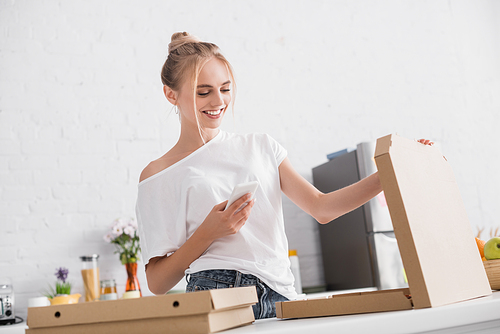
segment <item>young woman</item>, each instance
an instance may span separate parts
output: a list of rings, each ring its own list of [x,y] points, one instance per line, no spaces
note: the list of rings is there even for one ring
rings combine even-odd
[[[239,135],[224,132],[218,129],[232,99],[232,91],[235,86],[232,68],[215,44],[203,42],[185,32],[174,34],[169,45],[169,54],[161,73],[165,96],[178,110],[181,127],[180,136],[176,144],[163,156],[149,164],[142,172],[138,189],[137,212],[142,253],[146,266],[146,272],[149,289],[156,294],[164,294],[177,284],[186,274],[189,278],[187,292],[200,290],[254,285],[260,302],[254,306],[255,319],[275,317],[275,302],[296,298],[290,266],[282,212],[281,192],[323,225],[363,204],[382,191],[377,173],[341,190],[326,194],[320,192],[294,170],[289,161],[285,149],[268,135],[260,134]],[[237,210],[250,198],[248,194],[240,198],[225,210],[226,203],[235,184],[258,180],[259,186],[254,199],[240,211]]]

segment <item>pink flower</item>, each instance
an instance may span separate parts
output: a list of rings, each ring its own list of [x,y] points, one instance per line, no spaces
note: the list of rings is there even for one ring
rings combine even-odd
[[[112,233],[116,236],[120,236],[123,232],[123,228],[121,226],[115,225],[112,229]]]
[[[139,238],[137,231],[138,226],[134,218],[118,218],[113,221],[111,228],[111,230],[102,238],[107,242],[111,243],[115,245],[120,256],[120,259],[123,264],[137,261],[137,256],[140,251]]]
[[[115,219],[113,223],[113,228],[118,227],[125,228],[123,227],[127,226],[127,223],[124,218],[117,218],[119,219]]]
[[[104,236],[104,240],[109,243],[111,243],[111,242],[113,238],[111,234],[109,233]]]
[[[131,219],[129,223],[130,227],[131,226],[136,230],[138,229],[138,225],[136,221],[134,220],[136,219]]]
[[[128,226],[123,230],[125,234],[129,235],[130,237],[134,237],[135,231],[135,230],[132,226]]]

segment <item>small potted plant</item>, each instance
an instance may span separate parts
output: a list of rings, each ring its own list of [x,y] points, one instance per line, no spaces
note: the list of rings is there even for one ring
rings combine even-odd
[[[127,274],[126,291],[138,291],[141,296],[139,282],[137,276],[137,269],[138,253],[140,252],[139,237],[137,233],[137,229],[138,227],[136,221],[132,218],[119,218],[114,221],[110,231],[104,237],[105,241],[115,245],[116,247],[115,253],[118,253],[121,262],[126,268]]]
[[[71,283],[67,279],[69,272],[68,268],[61,267],[56,269],[55,275],[57,279],[55,286],[55,291],[52,286],[49,287],[50,291],[46,292],[44,295],[50,299],[51,305],[62,304],[70,304],[77,303],[81,295],[79,294],[71,294]]]

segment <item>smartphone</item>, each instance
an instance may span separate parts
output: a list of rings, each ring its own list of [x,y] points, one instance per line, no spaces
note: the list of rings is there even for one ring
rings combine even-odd
[[[255,194],[256,191],[259,185],[259,181],[251,181],[253,182],[243,183],[239,184],[235,186],[231,194],[227,204],[225,208],[225,210],[232,204],[237,200],[247,193],[251,193],[251,197],[245,204],[241,206],[237,212],[244,208],[247,204],[250,201],[254,198]]]

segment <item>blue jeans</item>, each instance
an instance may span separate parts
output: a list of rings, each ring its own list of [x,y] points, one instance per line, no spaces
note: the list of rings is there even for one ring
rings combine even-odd
[[[255,319],[259,319],[276,317],[275,302],[282,301],[288,301],[288,299],[270,288],[256,276],[249,274],[244,274],[235,270],[205,270],[188,275],[189,279],[186,289],[186,292],[226,288],[250,286],[256,286],[258,300],[258,304],[252,305]]]

